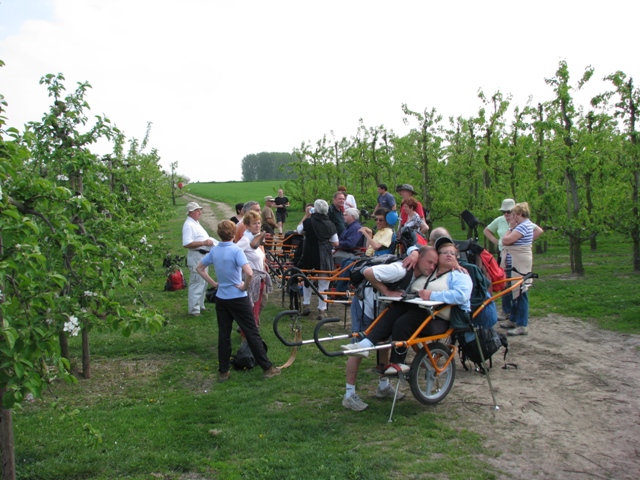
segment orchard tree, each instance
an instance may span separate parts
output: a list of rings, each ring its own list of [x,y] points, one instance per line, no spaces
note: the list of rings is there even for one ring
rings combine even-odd
[[[3,479],[15,478],[10,412],[28,396],[39,397],[45,385],[57,378],[73,381],[67,352],[62,353],[68,335],[83,334],[83,374],[90,377],[88,333],[95,326],[118,330],[127,335],[142,328],[155,331],[162,327],[162,317],[144,306],[126,307],[120,301],[144,303],[137,289],[154,256],[151,236],[164,216],[169,193],[155,153],[142,155],[135,140],[127,155],[121,154],[123,138],[106,118],[98,117],[90,126],[86,112],[90,108],[83,98],[90,85],[81,82],[75,92],[64,97],[63,75],[48,75],[40,82],[46,85],[52,98],[52,106],[41,122],[30,122],[23,136],[14,128],[4,130],[5,118],[0,115],[0,130],[8,139],[0,139],[0,320],[2,327],[0,346],[0,392],[2,396],[2,420],[0,440],[3,454]],[[89,150],[98,138],[120,138],[113,156],[100,158]]]

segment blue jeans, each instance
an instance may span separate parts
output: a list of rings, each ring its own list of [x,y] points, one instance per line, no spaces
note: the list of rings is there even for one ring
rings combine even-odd
[[[528,324],[528,315],[529,307],[528,294],[528,290],[527,292],[521,293],[518,298],[513,301],[512,308],[513,306],[512,312],[510,316],[510,321],[515,322],[518,327],[526,327]]]
[[[504,314],[511,314],[512,309],[513,297],[512,292],[510,292],[502,297],[501,296],[502,306],[502,310]],[[512,277],[512,273],[511,268],[512,267],[510,254],[506,254],[505,267],[505,273],[507,278]]]
[[[363,308],[360,302],[356,299],[354,299],[351,304],[350,310],[352,327],[351,328],[352,333],[355,332],[363,332],[370,326],[373,321],[374,320],[364,314]],[[355,343],[360,339],[352,338],[352,343]]]

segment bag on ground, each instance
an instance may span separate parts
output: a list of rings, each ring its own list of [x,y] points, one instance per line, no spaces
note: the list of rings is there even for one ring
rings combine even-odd
[[[175,291],[180,290],[186,288],[187,284],[182,271],[180,268],[175,268],[168,274],[167,279],[165,285],[165,291]]]
[[[248,344],[245,339],[241,344],[236,354],[232,356],[231,360],[231,364],[235,370],[249,370],[255,367],[256,363],[255,359]],[[266,354],[268,348],[265,342],[263,340],[263,345]]]

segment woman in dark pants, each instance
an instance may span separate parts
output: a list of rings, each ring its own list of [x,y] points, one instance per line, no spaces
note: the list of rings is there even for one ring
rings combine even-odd
[[[229,220],[224,220],[218,226],[217,232],[222,241],[208,253],[201,261],[196,268],[199,274],[211,285],[218,288],[216,299],[216,310],[218,326],[218,339],[219,381],[223,382],[229,379],[230,359],[232,350],[231,337],[233,323],[234,319],[245,334],[246,340],[257,363],[264,370],[264,378],[270,378],[281,373],[280,369],[273,366],[266,354],[263,342],[256,325],[247,291],[253,275],[252,269],[243,251],[234,244],[235,225]],[[218,283],[207,274],[206,267],[213,264],[218,278]]]

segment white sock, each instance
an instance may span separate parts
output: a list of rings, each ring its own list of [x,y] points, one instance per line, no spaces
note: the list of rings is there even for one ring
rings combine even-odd
[[[365,338],[359,342],[358,343],[359,347],[366,348],[372,347],[374,346],[372,342],[367,338]]]
[[[345,398],[348,398],[355,394],[355,385],[352,385],[347,383],[346,385],[346,389]]]
[[[381,389],[385,389],[389,387],[390,385],[389,379],[385,377],[381,377],[379,380],[379,388]]]

